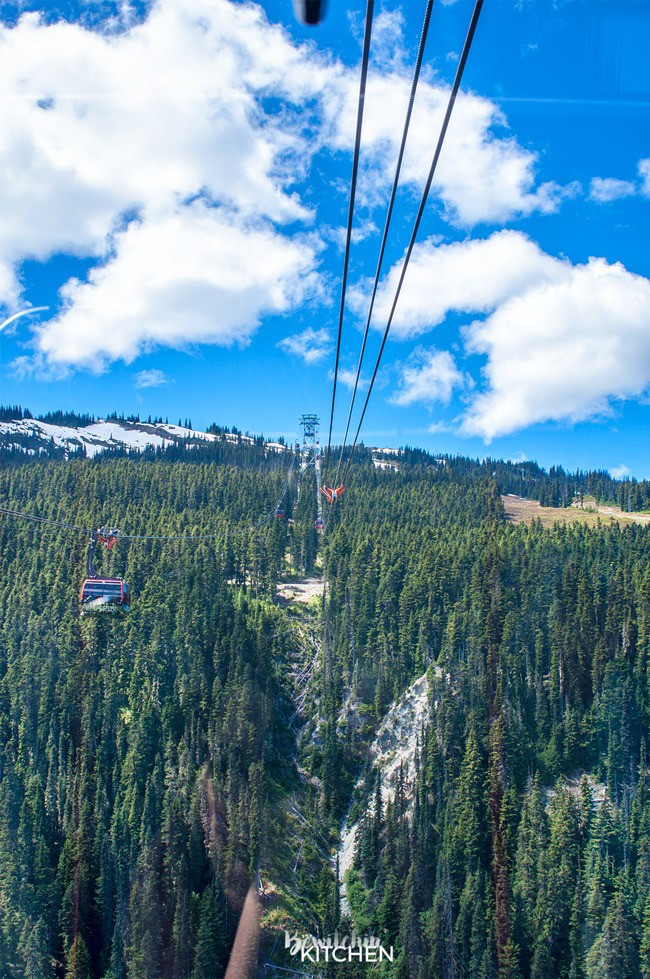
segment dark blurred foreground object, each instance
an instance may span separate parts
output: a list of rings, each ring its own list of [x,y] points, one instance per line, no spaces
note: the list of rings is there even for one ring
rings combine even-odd
[[[322,21],[325,15],[327,6],[327,0],[293,0],[295,14],[299,21],[306,25],[317,25]]]
[[[257,973],[257,959],[261,918],[263,909],[260,898],[260,894],[262,890],[259,871],[256,876],[256,884],[251,886],[245,899],[224,979],[254,979]]]

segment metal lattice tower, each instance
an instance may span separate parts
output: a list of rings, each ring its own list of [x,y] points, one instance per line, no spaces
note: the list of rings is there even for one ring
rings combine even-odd
[[[318,450],[319,445],[317,435],[318,437],[319,426],[320,420],[316,414],[303,414],[299,420],[299,424],[303,429],[303,439],[302,444],[303,462],[311,461],[315,457],[320,454]]]
[[[319,424],[320,420],[316,414],[303,414],[298,422],[303,429],[301,473],[313,464],[316,476],[316,496],[317,518],[321,524],[323,519],[321,494],[320,449],[318,438]]]

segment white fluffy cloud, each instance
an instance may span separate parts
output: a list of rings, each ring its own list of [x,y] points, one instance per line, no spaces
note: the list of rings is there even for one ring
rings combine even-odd
[[[198,0],[192,7],[169,0],[155,4],[146,20],[120,35],[107,36],[64,21],[46,26],[35,13],[24,15],[15,28],[1,30],[0,82],[6,98],[0,120],[0,169],[6,201],[0,243],[3,252],[40,257],[65,247],[82,252],[99,251],[118,214],[129,208],[164,209],[174,202],[201,193],[216,201],[234,203],[241,212],[284,220],[305,216],[304,208],[284,189],[290,175],[282,171],[286,155],[303,147],[288,127],[263,114],[257,96],[271,86],[289,98],[304,84],[308,94],[314,90],[300,53],[280,30],[269,27],[257,8],[233,5],[225,0]]]
[[[392,403],[401,406],[407,406],[417,402],[428,404],[438,403],[449,404],[454,388],[464,386],[466,380],[456,366],[453,357],[448,351],[428,350],[417,349],[407,364],[402,367],[401,374],[400,388],[391,399]]]
[[[443,321],[449,312],[487,312],[510,297],[521,293],[542,281],[554,281],[560,273],[563,263],[543,253],[536,244],[519,232],[503,231],[483,240],[473,240],[439,246],[434,240],[415,246],[391,329],[392,337],[406,339],[423,334]],[[381,285],[376,298],[374,323],[383,329],[389,314],[401,270],[401,262],[393,266]],[[351,298],[356,309],[365,311],[367,304],[366,290],[356,290]]]
[[[650,386],[650,282],[602,259],[591,259],[585,266],[566,266],[555,282],[540,284],[507,301],[485,320],[471,324],[466,333],[468,351],[488,356],[484,374],[489,387],[475,398],[463,420],[463,431],[490,439],[539,422],[554,420],[578,421],[610,412],[615,401],[641,396]]]
[[[645,196],[650,196],[650,158],[640,160],[638,167],[638,171],[640,176],[643,181],[641,191]]]
[[[357,374],[357,368],[340,368],[338,375],[338,382],[342,384],[350,390],[354,390]],[[361,391],[366,390],[369,386],[369,380],[360,376],[358,384],[358,390]],[[333,378],[333,371],[332,373],[332,380]]]
[[[135,387],[139,389],[145,389],[163,386],[171,382],[171,379],[162,371],[158,369],[151,369],[138,372],[135,379]]]
[[[611,411],[615,401],[642,396],[650,387],[650,280],[628,272],[622,265],[595,258],[580,266],[548,255],[522,233],[504,230],[484,239],[442,246],[428,241],[414,251],[394,325],[395,336],[407,339],[437,327],[450,313],[482,315],[462,331],[466,354],[486,357],[481,385],[473,390],[459,425],[466,434],[479,435],[488,440],[546,420],[578,421]],[[448,399],[462,380],[454,362],[436,353],[431,363],[409,364],[393,402],[400,404]],[[385,319],[396,281],[398,266],[392,269],[379,297],[379,322]]]
[[[574,186],[562,189],[552,182],[535,187],[536,154],[521,147],[511,135],[497,135],[497,131],[506,129],[506,120],[496,104],[477,95],[462,92],[458,95],[431,192],[441,198],[449,218],[460,225],[471,226],[481,222],[498,222],[537,211],[548,212],[556,210],[563,196],[577,192]],[[371,171],[369,183],[385,183],[392,180],[411,83],[405,74],[375,74],[369,77],[364,114],[363,144],[364,158]],[[418,89],[402,171],[402,180],[420,191],[428,174],[438,134],[447,105],[449,90],[445,85],[422,81]],[[326,108],[333,144],[347,148],[353,143],[358,82],[353,76],[338,77],[338,84],[331,86],[326,94]]]
[[[0,307],[6,310],[15,309],[18,304],[20,295],[20,287],[16,273],[10,262],[4,260],[0,256]]]
[[[588,198],[598,203],[609,203],[626,197],[633,196],[639,193],[645,196],[650,196],[650,158],[639,160],[637,167],[640,183],[614,178],[604,178],[596,177],[592,178]]]
[[[308,144],[286,112],[266,115],[261,104],[269,91],[289,101],[308,101],[323,84],[323,60],[294,45],[281,29],[269,25],[260,8],[217,0],[199,0],[190,7],[175,0],[159,0],[143,22],[112,36],[63,21],[48,25],[35,14],[25,14],[14,28],[0,27],[0,86],[5,94],[0,122],[0,180],[3,219],[0,228],[0,302],[10,308],[19,298],[15,271],[26,257],[44,261],[60,252],[98,259],[86,282],[70,281],[63,287],[64,311],[39,331],[38,347],[49,363],[100,365],[117,357],[129,360],[154,343],[229,342],[250,338],[265,312],[282,312],[299,297],[315,263],[315,249],[305,238],[276,229],[287,222],[312,219],[291,187]]]
[[[606,178],[594,177],[591,182],[589,193],[589,199],[599,203],[609,203],[629,196],[633,196],[636,192],[634,184],[628,181],[612,178]]]
[[[114,257],[105,265],[92,270],[87,281],[69,280],[63,291],[65,309],[38,332],[38,347],[49,363],[79,364],[100,369],[112,359],[131,361],[142,351],[160,345],[179,347],[198,342],[226,345],[247,343],[265,312],[286,311],[309,285],[313,254],[309,246],[288,240],[268,229],[242,230],[225,221],[218,211],[197,202],[179,212],[141,223],[134,222],[116,236]]]
[[[38,331],[38,349],[49,365],[104,366],[115,358],[130,360],[155,344],[230,343],[250,339],[266,314],[287,311],[316,285],[318,244],[294,228],[311,224],[315,212],[298,195],[318,149],[351,150],[358,86],[357,67],[347,68],[310,45],[296,45],[284,30],[269,23],[261,5],[224,0],[155,0],[144,19],[111,33],[68,22],[47,23],[36,13],[25,13],[13,27],[0,26],[0,88],[4,94],[0,125],[0,303],[11,310],[20,301],[20,266],[27,258],[45,262],[56,254],[76,255],[96,262],[85,282],[72,280],[62,287],[63,311]],[[463,93],[457,102],[435,185],[450,218],[465,225],[554,208],[561,194],[555,186],[535,187],[536,156],[504,131],[505,121],[492,101]],[[398,54],[380,60],[369,81],[364,136],[365,168],[384,188],[391,177],[410,80]],[[448,92],[430,80],[420,88],[403,176],[420,187]],[[228,282],[215,263],[229,270]]]
[[[277,345],[286,352],[300,358],[308,365],[314,364],[324,359],[329,353],[331,349],[330,335],[326,329],[318,329],[308,328],[300,333],[289,336],[280,341]]]

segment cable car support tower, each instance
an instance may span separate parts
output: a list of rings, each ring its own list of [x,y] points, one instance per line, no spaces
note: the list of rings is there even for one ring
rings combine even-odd
[[[316,476],[317,516],[315,523],[316,530],[322,531],[324,527],[321,491],[321,459],[320,444],[318,437],[320,420],[316,414],[303,414],[298,422],[303,430],[300,473],[305,473],[313,464]]]

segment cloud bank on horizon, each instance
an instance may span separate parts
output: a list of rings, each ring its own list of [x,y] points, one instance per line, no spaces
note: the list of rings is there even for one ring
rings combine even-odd
[[[357,70],[311,44],[299,44],[256,5],[219,0],[157,0],[141,22],[102,29],[23,14],[14,26],[0,26],[0,82],[5,96],[0,122],[0,180],[3,214],[0,230],[0,306],[9,312],[25,301],[22,264],[71,254],[92,263],[84,278],[70,277],[59,286],[59,311],[35,329],[32,355],[21,363],[55,374],[74,369],[108,370],[115,361],[130,363],[158,348],[248,345],[269,318],[332,301],[333,275],[325,263],[328,233],[320,202],[309,193],[309,179],[322,153],[350,159],[358,88]],[[537,181],[537,152],[517,141],[497,103],[471,91],[458,99],[432,192],[432,204],[455,242],[431,238],[416,247],[394,323],[393,338],[404,343],[422,338],[454,316],[458,322],[458,351],[418,347],[401,364],[389,402],[398,407],[449,403],[456,392],[464,405],[455,422],[456,431],[488,440],[546,420],[578,421],[611,412],[618,401],[643,397],[650,385],[650,282],[597,256],[582,265],[548,254],[527,235],[512,229],[472,238],[472,229],[555,212],[580,193],[598,207],[632,196],[650,196],[650,159],[639,160],[637,181],[593,175],[585,191],[577,182]],[[377,22],[378,53],[369,79],[364,126],[360,201],[368,229],[389,188],[411,81],[399,40],[400,16],[384,12]],[[430,71],[419,89],[403,172],[407,192],[417,195],[425,177],[449,89]],[[322,365],[332,348],[329,332],[316,327],[288,335],[275,346],[307,365]],[[375,323],[384,322],[400,268],[396,264],[386,274],[378,296]],[[367,284],[359,277],[351,296],[361,320]],[[163,384],[159,373],[142,371],[143,387]]]

